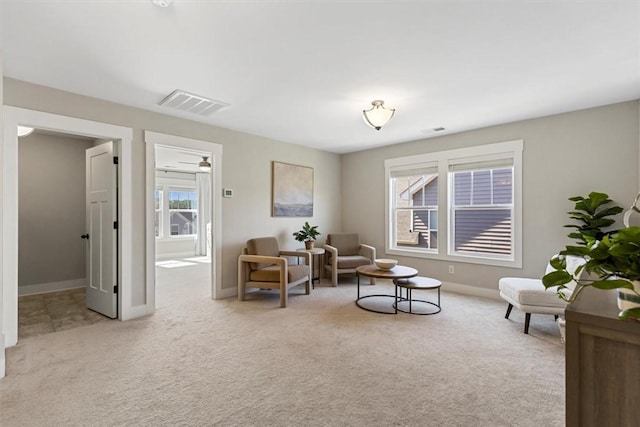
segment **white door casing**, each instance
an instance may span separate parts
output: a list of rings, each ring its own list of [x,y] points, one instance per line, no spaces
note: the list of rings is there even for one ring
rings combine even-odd
[[[2,326],[5,337],[4,343],[0,343],[6,348],[17,344],[18,257],[18,148],[17,125],[24,125],[46,130],[87,136],[99,139],[112,139],[118,142],[119,166],[119,215],[120,241],[119,256],[120,262],[119,295],[119,319],[126,320],[146,315],[153,311],[148,300],[134,306],[132,292],[132,272],[131,257],[133,252],[132,225],[132,129],[125,127],[16,107],[3,106],[3,136],[1,150],[1,163],[2,185],[0,201],[0,214],[2,226],[2,248],[0,264],[0,290],[3,294],[1,314],[3,318]]]
[[[87,251],[86,262],[87,266],[86,303],[88,308],[111,318],[117,318],[117,283],[118,279],[117,264],[117,205],[116,197],[117,165],[114,161],[113,142],[109,141],[98,146],[87,149],[85,158],[86,172],[86,233],[83,237],[86,241]]]

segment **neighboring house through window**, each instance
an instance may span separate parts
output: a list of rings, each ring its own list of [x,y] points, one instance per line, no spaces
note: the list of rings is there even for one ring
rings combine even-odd
[[[514,141],[385,160],[388,205],[386,227],[387,252],[392,254],[515,267],[521,267],[521,185],[522,141]]]
[[[170,232],[172,236],[185,235],[197,235],[197,194],[195,189],[190,190],[186,189],[180,189],[170,188],[168,197],[169,207],[169,214]]]

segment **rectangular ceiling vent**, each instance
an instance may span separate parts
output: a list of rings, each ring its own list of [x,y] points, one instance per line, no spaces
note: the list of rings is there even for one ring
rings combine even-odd
[[[230,104],[208,98],[181,90],[175,90],[161,101],[159,104],[160,105],[176,109],[181,111],[188,112],[204,116],[208,116],[221,109],[230,105]]]

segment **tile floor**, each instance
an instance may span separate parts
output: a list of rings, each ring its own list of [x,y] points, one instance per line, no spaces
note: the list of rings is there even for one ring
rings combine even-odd
[[[86,308],[84,288],[18,297],[18,335],[19,339],[65,330],[92,324],[110,319]]]

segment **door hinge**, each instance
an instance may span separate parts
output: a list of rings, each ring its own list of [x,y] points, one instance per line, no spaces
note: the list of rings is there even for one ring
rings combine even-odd
[[[119,158],[118,156],[114,156],[113,159],[113,164],[118,165],[119,163]]]
[[[113,229],[117,230],[118,228],[118,221],[114,221],[113,224]]]
[[[118,285],[114,285],[113,289],[113,293],[117,294],[118,292]]]

